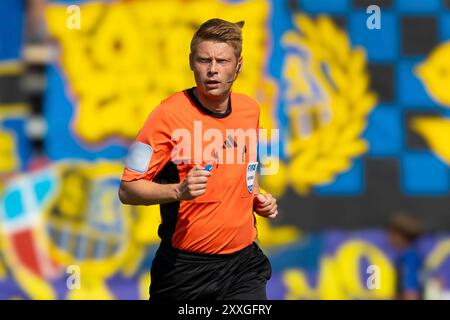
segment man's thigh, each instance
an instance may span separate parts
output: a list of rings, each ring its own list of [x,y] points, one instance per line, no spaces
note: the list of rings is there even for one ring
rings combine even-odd
[[[266,289],[267,281],[271,278],[272,270],[270,262],[267,257],[255,243],[252,251],[247,255],[241,257],[233,265],[237,267],[233,271],[234,275],[229,282],[229,285],[224,288],[219,299],[230,300],[267,300]]]

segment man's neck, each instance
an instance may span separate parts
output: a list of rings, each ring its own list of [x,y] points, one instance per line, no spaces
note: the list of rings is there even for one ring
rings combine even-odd
[[[193,91],[196,97],[204,107],[211,111],[215,113],[224,113],[227,111],[229,98],[229,94],[222,96],[214,97],[212,100],[211,98],[204,95],[195,87]]]

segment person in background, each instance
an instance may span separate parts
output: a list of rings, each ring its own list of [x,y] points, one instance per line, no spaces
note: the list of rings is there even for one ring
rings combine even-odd
[[[397,274],[397,286],[396,300],[417,300],[422,299],[422,286],[420,282],[420,273],[422,262],[419,254],[416,248],[416,241],[422,233],[422,227],[419,221],[414,217],[408,213],[404,212],[395,212],[389,220],[388,229],[388,238],[389,242],[396,251],[395,265]]]

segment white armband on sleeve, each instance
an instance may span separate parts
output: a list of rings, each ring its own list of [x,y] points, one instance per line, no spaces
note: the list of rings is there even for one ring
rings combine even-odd
[[[147,144],[137,141],[135,141],[130,147],[128,153],[125,164],[127,168],[133,171],[140,173],[145,173],[148,169],[149,165],[151,161],[153,150],[151,146]]]

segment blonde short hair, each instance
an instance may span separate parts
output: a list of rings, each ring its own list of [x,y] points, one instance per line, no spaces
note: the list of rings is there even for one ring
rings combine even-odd
[[[195,33],[192,39],[190,47],[192,53],[194,53],[200,41],[212,41],[223,42],[227,43],[233,47],[236,57],[239,58],[241,54],[242,50],[242,30],[241,30],[244,25],[244,21],[233,23],[221,19],[215,18],[207,21],[203,23]]]

